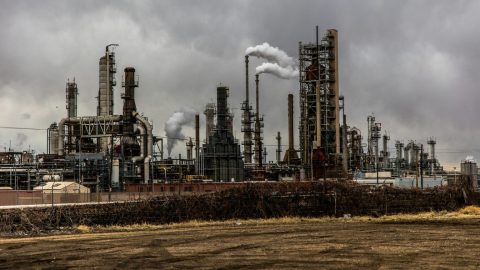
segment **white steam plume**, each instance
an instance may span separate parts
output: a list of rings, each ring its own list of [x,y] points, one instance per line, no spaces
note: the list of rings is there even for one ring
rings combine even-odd
[[[193,123],[195,117],[196,111],[192,109],[182,109],[173,113],[166,122],[164,126],[164,130],[166,134],[167,140],[167,144],[168,156],[170,156],[173,148],[177,143],[179,139],[184,139],[185,137],[182,132],[182,127],[189,124]]]
[[[282,67],[280,66],[276,63],[263,63],[263,64],[257,67],[256,68],[256,74],[267,73],[269,73],[283,79],[291,79],[295,77],[298,77],[299,73],[298,69],[291,67],[293,66]]]
[[[256,57],[265,59],[271,62],[278,63],[282,67],[295,66],[295,62],[293,58],[289,56],[283,51],[276,47],[273,47],[266,42],[262,44],[251,47],[246,48],[246,55],[256,56]]]

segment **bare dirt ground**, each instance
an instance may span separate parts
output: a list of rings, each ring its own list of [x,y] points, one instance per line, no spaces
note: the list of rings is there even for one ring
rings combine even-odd
[[[40,269],[89,268],[108,269],[112,268],[143,269],[147,268],[168,269],[367,269],[480,269],[480,219],[460,220],[453,222],[375,222],[356,220],[318,220],[298,219],[293,221],[271,221],[267,222],[231,221],[220,223],[194,223],[171,226],[146,226],[142,229],[108,232],[104,230],[90,233],[20,238],[0,238],[0,268],[13,269],[35,268]]]

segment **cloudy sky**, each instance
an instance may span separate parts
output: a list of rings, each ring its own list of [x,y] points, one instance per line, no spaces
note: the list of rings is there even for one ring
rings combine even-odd
[[[136,96],[138,109],[153,121],[155,135],[164,136],[164,123],[172,113],[181,108],[192,108],[202,113],[205,103],[215,99],[215,87],[221,83],[231,88],[230,104],[235,114],[235,135],[241,139],[239,106],[244,99],[244,52],[247,47],[265,42],[281,48],[293,57],[298,57],[298,41],[313,42],[315,25],[319,26],[321,33],[330,28],[338,29],[340,46],[340,89],[345,98],[349,125],[359,127],[366,136],[366,116],[373,113],[391,137],[390,147],[394,147],[394,140],[425,142],[430,135],[436,137],[440,162],[447,164],[457,164],[469,154],[480,159],[480,129],[476,126],[480,108],[477,104],[480,99],[480,35],[478,31],[480,1],[317,1],[117,1],[1,1],[0,12],[0,126],[45,128],[65,116],[65,81],[75,77],[79,88],[78,115],[95,115],[98,89],[98,60],[104,52],[105,44],[120,43],[116,51],[118,71],[117,81],[121,82],[123,67],[134,66],[141,80]],[[280,131],[287,143],[287,93],[294,93],[298,105],[298,80],[280,80],[265,73],[261,78],[261,105],[265,120],[265,139],[267,145],[274,145],[276,132]],[[46,151],[46,131],[0,129],[0,147],[18,150],[33,148],[39,153]],[[121,87],[117,86],[115,92],[115,113],[121,113]],[[275,147],[268,146],[269,160],[274,160]],[[174,153],[185,153],[184,143],[175,148]],[[251,69],[263,62],[258,59],[251,59]],[[193,129],[185,128],[186,136],[193,136]]]

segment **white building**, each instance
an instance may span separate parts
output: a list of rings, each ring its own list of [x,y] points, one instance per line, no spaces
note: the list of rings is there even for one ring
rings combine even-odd
[[[43,185],[35,187],[34,190],[42,190],[44,194],[45,193],[62,193],[66,194],[85,193],[90,193],[90,189],[86,187],[75,182],[67,181],[64,182],[47,182]]]

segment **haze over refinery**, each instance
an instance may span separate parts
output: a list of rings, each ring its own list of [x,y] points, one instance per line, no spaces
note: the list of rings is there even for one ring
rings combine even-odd
[[[340,95],[345,96],[345,109],[349,125],[357,127],[367,135],[366,116],[373,113],[393,140],[414,140],[423,142],[432,136],[438,141],[437,156],[443,165],[457,164],[467,156],[480,157],[479,130],[474,124],[480,112],[479,101],[480,39],[477,33],[479,1],[426,1],[161,1],[1,1],[0,17],[2,41],[0,45],[0,86],[1,126],[46,129],[53,122],[65,117],[65,83],[69,77],[78,83],[78,115],[92,115],[96,113],[98,86],[98,57],[103,54],[106,44],[119,43],[115,50],[118,67],[134,66],[140,77],[136,98],[141,110],[153,123],[154,133],[164,136],[168,119],[181,108],[190,111],[203,112],[205,104],[213,100],[217,84],[229,85],[230,91],[229,105],[234,115],[233,123],[234,135],[241,139],[241,104],[244,100],[244,56],[247,48],[267,43],[282,50],[294,60],[286,58],[263,69],[286,68],[290,73],[277,73],[285,78],[296,77],[290,62],[298,59],[298,40],[312,41],[316,24],[322,31],[332,28],[339,30]],[[295,132],[298,137],[298,79],[280,79],[269,74],[261,74],[261,113],[265,116],[264,143],[267,147],[268,160],[275,160],[277,130],[287,135],[287,94],[294,93],[295,115]],[[1,129],[0,146],[20,151],[30,148],[39,153],[46,152],[46,130]],[[122,112],[121,86],[115,86],[114,114]],[[276,62],[250,56],[251,72],[265,62]],[[183,130],[185,136],[194,138],[193,118]],[[185,152],[184,141],[181,146],[173,149],[172,155]],[[123,81],[119,71],[117,81]],[[202,135],[205,124],[202,116]]]

